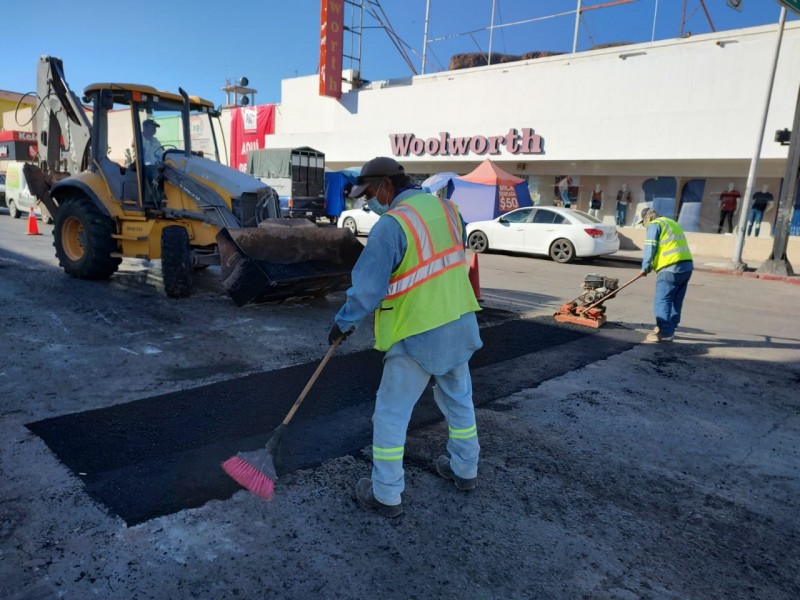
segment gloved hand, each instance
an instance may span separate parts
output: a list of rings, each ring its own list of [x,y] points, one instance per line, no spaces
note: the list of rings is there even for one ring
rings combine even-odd
[[[329,345],[331,345],[338,340],[342,342],[349,336],[352,331],[342,332],[338,325],[335,322],[329,331],[328,338]]]
[[[642,276],[646,277],[648,273],[652,270],[652,267],[648,265],[647,267],[642,268]]]

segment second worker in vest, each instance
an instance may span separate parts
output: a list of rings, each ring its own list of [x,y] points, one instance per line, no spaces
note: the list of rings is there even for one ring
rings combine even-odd
[[[681,317],[682,306],[693,269],[693,261],[683,229],[676,221],[659,215],[653,208],[644,208],[641,213],[643,225],[647,228],[642,263],[642,271],[645,275],[651,270],[655,270],[657,274],[654,307],[656,326],[646,339],[651,342],[671,342]]]
[[[365,163],[350,195],[351,199],[366,195],[370,209],[381,216],[371,230],[366,246],[352,272],[352,285],[329,333],[329,344],[348,335],[374,311],[375,348],[386,353],[382,378],[377,392],[373,417],[372,475],[357,482],[355,495],[361,504],[391,518],[402,514],[401,495],[404,489],[403,460],[407,429],[413,408],[432,377],[435,381],[433,397],[448,422],[448,457],[442,455],[434,461],[438,473],[464,492],[476,488],[479,450],[468,360],[482,346],[475,312],[480,309],[469,280],[464,247],[464,225],[456,206],[412,185],[402,166],[392,158],[379,157]]]

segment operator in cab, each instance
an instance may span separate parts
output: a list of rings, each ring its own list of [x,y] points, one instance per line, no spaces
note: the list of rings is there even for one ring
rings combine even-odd
[[[163,158],[163,148],[159,140],[155,136],[156,128],[161,127],[158,123],[152,119],[145,119],[142,124],[143,150],[144,165],[154,165]]]

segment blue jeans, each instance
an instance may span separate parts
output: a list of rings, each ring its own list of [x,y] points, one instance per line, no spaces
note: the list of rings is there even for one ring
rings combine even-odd
[[[404,485],[403,455],[407,429],[413,408],[429,382],[431,375],[406,353],[386,356],[381,383],[378,390],[373,418],[373,459],[372,480],[374,497],[386,505],[396,505],[400,503]],[[472,395],[472,385],[467,362],[442,375],[435,375],[434,400],[447,420],[449,435],[447,449],[450,455],[452,469],[457,476],[464,478],[476,478],[480,448],[478,442]]]
[[[568,189],[567,191],[566,189],[561,191],[561,197],[563,204],[564,208],[569,208],[571,205],[571,201],[570,199]]]
[[[624,226],[626,221],[627,205],[621,205],[623,206],[618,205],[616,209],[616,226]]]
[[[664,269],[657,274],[654,304],[654,312],[660,335],[668,337],[673,335],[680,322],[682,306],[692,271],[680,272],[675,272]]]
[[[760,225],[762,221],[765,208],[757,208],[753,207],[750,211],[748,220],[747,229],[747,235],[750,235],[752,226],[755,225],[755,236],[759,236]]]

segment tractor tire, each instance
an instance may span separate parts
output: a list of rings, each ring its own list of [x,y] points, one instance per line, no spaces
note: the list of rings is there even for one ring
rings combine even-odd
[[[193,263],[188,231],[183,226],[168,226],[163,229],[161,236],[161,247],[162,275],[166,295],[172,298],[184,298],[190,296],[192,289],[192,283]]]
[[[113,255],[118,252],[118,245],[112,236],[115,232],[114,222],[106,216],[85,196],[76,196],[67,199],[58,210],[53,231],[54,239],[53,245],[60,265],[67,274],[80,279],[96,280],[107,279],[117,270],[122,258]]]

